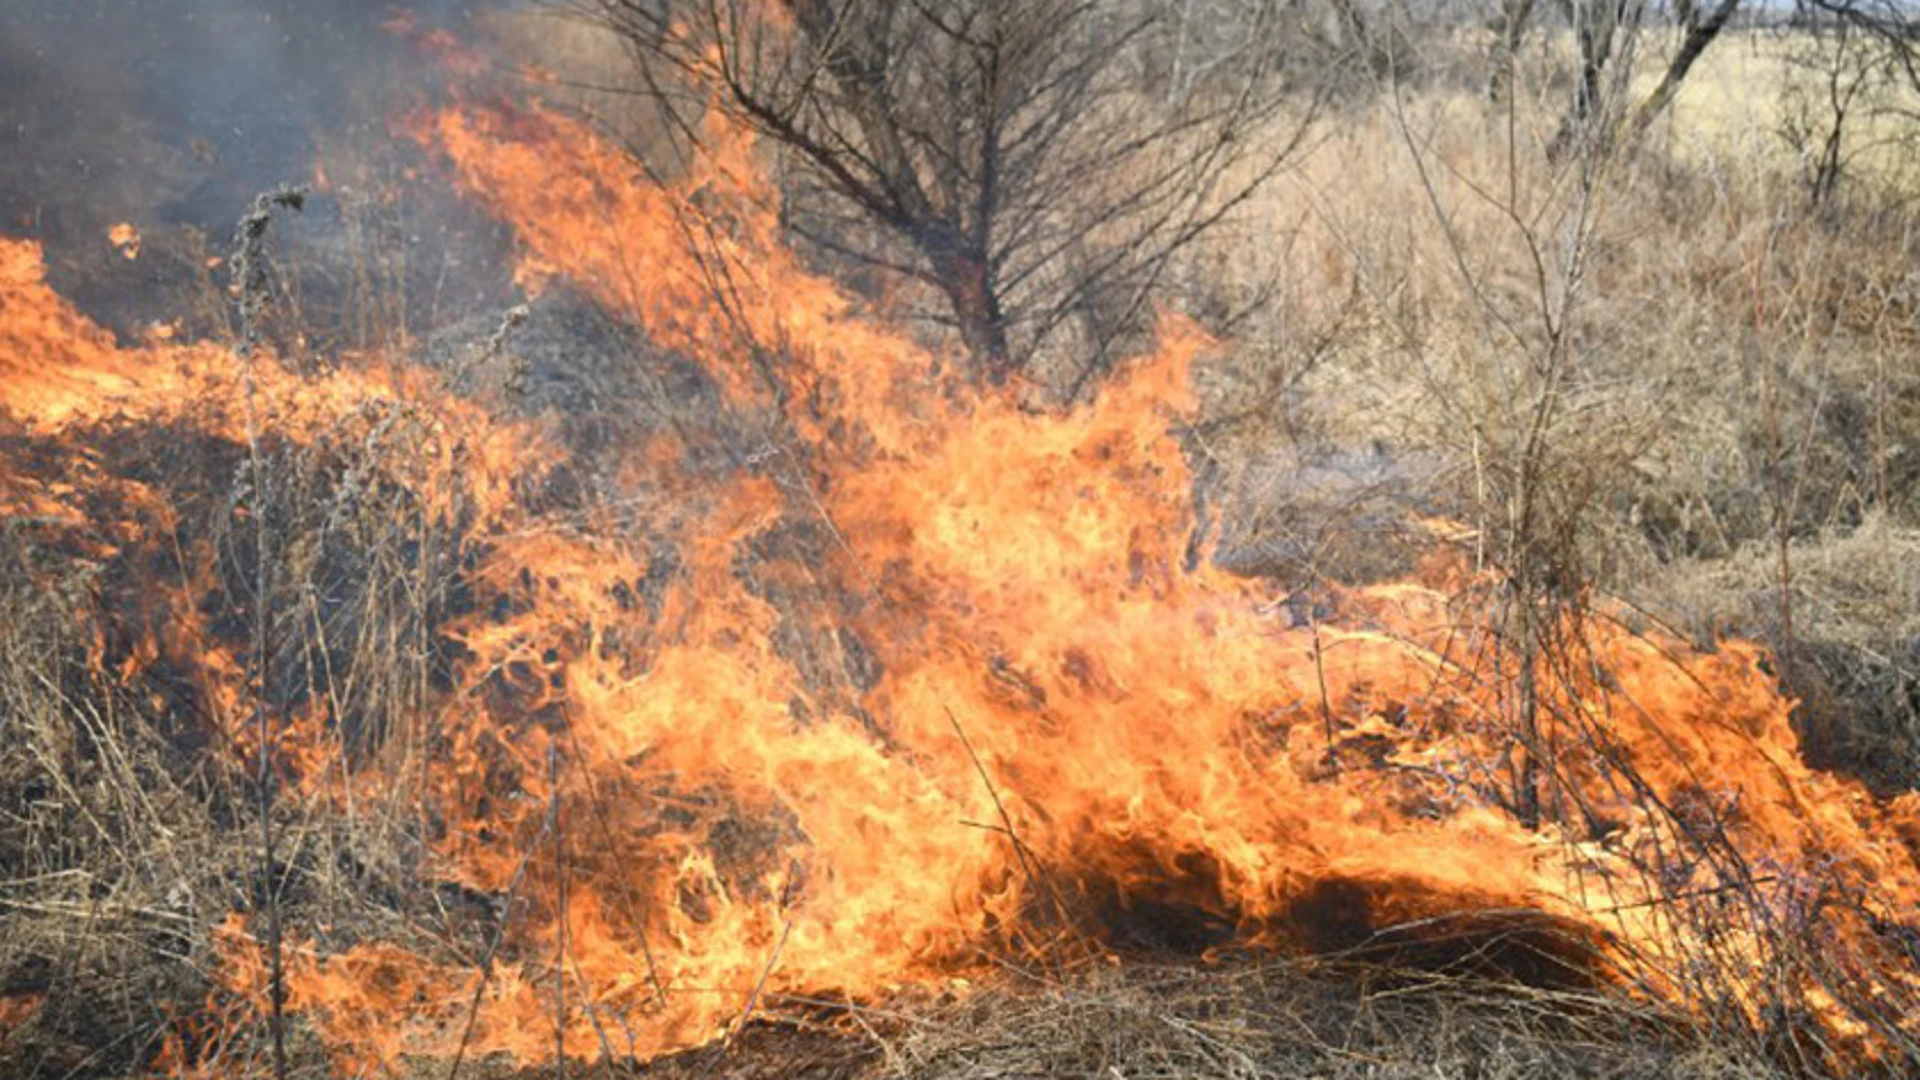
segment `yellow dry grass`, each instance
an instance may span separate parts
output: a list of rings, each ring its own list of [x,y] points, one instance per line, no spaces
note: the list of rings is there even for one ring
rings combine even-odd
[[[1705,53],[1688,77],[1657,137],[1678,158],[1709,168],[1758,168],[1790,174],[1806,167],[1788,132],[1797,124],[1824,124],[1829,116],[1836,42],[1799,30],[1743,29],[1729,31]],[[1876,77],[1861,87],[1848,122],[1843,150],[1856,177],[1876,185],[1890,185],[1909,193],[1920,189],[1910,137],[1911,112],[1920,102],[1900,80]],[[1649,35],[1647,57],[1637,73],[1636,90],[1650,91],[1678,39],[1675,35]],[[1871,46],[1855,38],[1841,62],[1844,68]]]

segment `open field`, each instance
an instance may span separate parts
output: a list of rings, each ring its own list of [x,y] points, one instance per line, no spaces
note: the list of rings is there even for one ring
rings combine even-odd
[[[1808,128],[1830,117],[1836,101],[1845,102],[1854,116],[1843,151],[1852,170],[1867,187],[1910,196],[1916,183],[1911,122],[1920,99],[1894,72],[1863,74],[1849,70],[1849,51],[1862,48],[1857,41],[1847,45],[1802,31],[1765,29],[1732,32],[1707,53],[1680,92],[1664,133],[1665,150],[1705,170],[1760,167],[1791,176],[1807,167],[1802,156],[1815,150]],[[1640,78],[1643,87],[1653,81],[1651,71]],[[1650,50],[1661,59],[1669,49]]]
[[[1481,29],[1414,36],[1380,62],[1333,7],[1307,24],[1236,23],[1243,6],[1150,5],[1111,67],[1083,59],[1107,30],[1062,7],[955,3],[966,33],[920,9],[660,24],[631,4],[618,33],[524,10],[272,11],[285,37],[257,36],[250,3],[209,4],[218,43],[187,22],[27,22],[0,32],[1,131],[0,314],[0,1073],[28,1078],[1069,1077],[1902,1077],[1920,1064],[1920,260],[1903,77],[1803,33],[1729,29],[1641,142],[1611,139],[1678,39],[1652,28],[1619,44],[1588,127],[1568,127],[1579,52],[1564,28],[1536,27],[1496,100]],[[121,62],[129,25],[203,60],[196,78]],[[1855,94],[1829,184],[1811,173],[1837,74]],[[969,164],[996,123],[1046,152]],[[272,58],[303,34],[329,44],[339,66]],[[1237,77],[1244,40],[1286,49]],[[116,117],[106,155],[78,118]]]

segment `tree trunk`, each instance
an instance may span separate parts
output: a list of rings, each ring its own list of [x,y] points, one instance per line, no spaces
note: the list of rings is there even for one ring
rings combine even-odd
[[[1551,143],[1551,157],[1562,158],[1593,131],[1593,125],[1605,110],[1605,81],[1620,27],[1646,0],[1568,0],[1565,6],[1567,16],[1574,28],[1580,70],[1571,108]]]
[[[1689,6],[1685,10],[1687,34],[1656,88],[1634,111],[1624,133],[1626,141],[1637,141],[1670,105],[1694,64],[1718,36],[1739,8],[1741,0],[1723,0],[1703,19],[1699,19],[1697,10]]]
[[[927,245],[923,245],[936,284],[947,300],[966,348],[977,372],[996,384],[1003,382],[1014,366],[1004,311],[999,297],[988,279],[987,261],[983,253],[926,250]]]

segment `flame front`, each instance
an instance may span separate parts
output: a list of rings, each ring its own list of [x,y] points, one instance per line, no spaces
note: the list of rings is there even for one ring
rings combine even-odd
[[[206,623],[213,561],[150,482],[98,465],[89,445],[128,425],[181,426],[234,448],[261,431],[293,447],[378,439],[405,416],[418,435],[386,481],[407,489],[423,519],[465,523],[467,604],[441,630],[461,658],[427,709],[435,727],[426,765],[375,751],[350,775],[332,766],[342,722],[320,698],[282,718],[279,750],[301,796],[337,807],[424,776],[424,875],[498,902],[485,959],[412,938],[330,942],[295,928],[287,1004],[326,1042],[342,1075],[370,1075],[403,1055],[553,1058],[556,999],[568,1054],[651,1056],[721,1037],[754,1001],[875,996],[984,974],[994,957],[1171,935],[1194,947],[1342,947],[1377,942],[1428,919],[1478,916],[1536,928],[1531,947],[1572,976],[1681,1000],[1707,947],[1742,974],[1735,996],[1787,978],[1817,1001],[1841,969],[1874,1001],[1914,991],[1913,967],[1887,936],[1920,898],[1914,799],[1889,806],[1800,762],[1785,701],[1747,645],[1700,651],[1597,610],[1558,628],[1579,662],[1538,661],[1540,732],[1516,748],[1510,718],[1522,661],[1494,647],[1492,591],[1438,561],[1431,581],[1348,591],[1299,606],[1189,555],[1200,522],[1177,426],[1191,411],[1189,369],[1213,344],[1179,319],[1090,406],[1046,412],[946,375],[941,357],[878,324],[781,246],[769,185],[750,142],[718,126],[688,176],[662,184],[582,126],[548,113],[457,107],[417,125],[469,194],[517,229],[527,287],[561,278],[708,371],[755,442],[723,476],[691,467],[678,435],[630,447],[605,502],[554,510],[533,493],[565,454],[544,427],[501,419],[418,371],[365,359],[316,375],[205,344],[124,349],[47,290],[31,243],[0,244],[0,361],[9,431],[0,471],[5,510],[90,539],[103,560],[185,544],[175,580],[151,582],[120,677],[162,661],[193,669],[238,761],[250,756],[246,643]],[[219,931],[226,1001],[263,1011],[268,991],[261,949],[237,921]],[[1552,778],[1550,823],[1527,829],[1502,804],[1513,757],[1531,752]],[[1764,901],[1701,937],[1703,908],[1734,887]],[[1813,934],[1835,967],[1792,966],[1774,945],[1781,933]],[[219,1073],[218,1037],[162,1055],[170,1069]],[[617,524],[613,503],[646,516],[645,536]]]

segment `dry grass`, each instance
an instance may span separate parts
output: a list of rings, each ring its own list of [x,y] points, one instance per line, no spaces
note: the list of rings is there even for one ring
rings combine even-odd
[[[959,994],[903,998],[880,1005],[775,998],[769,1018],[752,1024],[728,1044],[660,1059],[644,1069],[644,1076],[822,1080],[1303,1080],[1512,1080],[1555,1076],[1593,1080],[1768,1080],[1789,1075],[1755,1054],[1701,1036],[1667,1014],[1607,995],[1543,990],[1331,958],[1308,961],[1238,958],[1200,962],[1167,962],[1135,957],[1124,963],[1096,962],[1052,980],[1021,978]],[[501,1080],[547,1080],[551,1069],[475,1073]]]
[[[133,1075],[201,1015],[218,983],[212,929],[234,912],[280,907],[299,925],[406,939],[419,925],[400,911],[449,910],[446,898],[423,897],[418,865],[426,830],[413,762],[426,752],[430,684],[447,676],[439,623],[447,616],[464,540],[458,496],[450,514],[426,509],[438,475],[422,446],[445,436],[436,423],[396,405],[351,414],[301,449],[267,446],[257,463],[236,443],[172,429],[105,423],[85,434],[102,474],[120,479],[95,494],[91,521],[5,520],[0,529],[0,828],[0,1006],[15,1002],[26,1022],[0,1025],[0,1073],[26,1077]],[[226,712],[204,652],[243,656],[252,612],[266,611],[276,649],[264,680],[275,715],[324,713],[320,745],[280,746],[273,824],[279,839],[275,865],[262,868],[249,717]],[[268,509],[277,573],[264,605],[255,594],[252,518],[238,512],[262,472],[277,496]],[[335,798],[376,755],[398,780],[378,798]],[[58,457],[42,462],[36,485],[58,477]],[[209,613],[206,622],[182,623],[183,610]],[[198,599],[169,608],[173,590]]]
[[[220,820],[228,791],[199,767],[149,702],[124,691],[87,664],[88,644],[66,606],[99,588],[94,566],[46,556],[11,526],[0,540],[5,619],[0,619],[0,783],[8,794],[0,818],[0,926],[0,998],[39,1003],[31,1025],[0,1042],[0,1063],[15,1075],[115,1074],[146,1058],[167,1020],[168,1007],[193,1008],[205,990],[205,928],[245,892],[246,840]]]
[[[1904,632],[1920,598],[1874,570],[1879,603],[1865,607],[1839,599],[1863,586],[1814,570],[1788,589],[1810,622],[1791,644],[1780,616],[1757,618],[1759,598],[1798,563],[1864,529],[1842,560],[1866,573],[1858,554],[1920,525],[1913,493],[1920,478],[1920,378],[1905,359],[1920,340],[1920,280],[1912,271],[1920,239],[1901,196],[1864,172],[1847,200],[1815,208],[1780,139],[1761,136],[1770,99],[1741,114],[1756,126],[1748,143],[1725,140],[1726,112],[1755,96],[1742,80],[1754,49],[1785,49],[1776,39],[1733,38],[1640,153],[1608,156],[1590,193],[1579,166],[1546,154],[1564,104],[1554,79],[1523,81],[1509,111],[1446,83],[1395,89],[1327,121],[1308,156],[1241,223],[1242,233],[1187,270],[1188,304],[1232,335],[1233,354],[1206,377],[1207,411],[1192,442],[1229,524],[1227,548],[1260,569],[1352,580],[1403,572],[1423,515],[1454,518],[1481,563],[1499,565],[1547,538],[1577,575],[1675,624],[1756,634],[1778,649],[1815,648],[1821,658],[1785,674],[1821,715],[1831,763],[1855,768],[1910,746]],[[1713,147],[1711,155],[1674,152],[1677,142]]]
[[[1613,1079],[1763,1077],[1774,1074],[1759,1060],[1690,1040],[1665,1017],[1609,997],[1478,982],[1459,976],[1324,961],[1100,966],[1053,987],[993,990],[959,1003],[915,1012],[901,1035],[872,1035],[883,1051],[867,1075],[895,1080],[985,1080],[990,1077],[1181,1078],[1240,1080],[1259,1078],[1508,1078],[1556,1076]]]
[[[1785,641],[1781,612],[1782,597],[1776,552],[1749,545],[1727,559],[1680,567],[1659,579],[1669,603],[1698,635],[1727,634],[1780,641],[1785,674],[1805,699],[1801,711],[1806,752],[1817,762],[1853,771],[1882,790],[1899,791],[1920,787],[1920,532],[1876,514],[1855,529],[1838,528],[1796,540],[1790,546],[1791,581],[1784,595],[1792,610],[1793,640]]]
[[[1914,373],[1915,241],[1896,198],[1814,213],[1775,129],[1789,102],[1756,110],[1742,89],[1786,67],[1781,41],[1727,41],[1682,97],[1648,155],[1611,162],[1598,196],[1583,204],[1568,168],[1545,155],[1560,104],[1553,85],[1528,88],[1509,114],[1446,82],[1342,105],[1306,156],[1229,236],[1182,266],[1183,303],[1232,336],[1190,440],[1213,506],[1225,507],[1225,549],[1248,569],[1312,579],[1398,575],[1430,541],[1427,515],[1454,517],[1473,554],[1497,564],[1509,550],[1548,334],[1564,333],[1570,359],[1540,465],[1550,527],[1600,586],[1697,633],[1753,633],[1781,648],[1813,750],[1892,789],[1920,780],[1920,503],[1920,374]],[[246,821],[247,781],[204,750],[231,727],[115,682],[91,663],[96,629],[71,613],[125,602],[124,585],[27,524],[0,530],[0,1000],[43,1000],[29,1027],[0,1036],[0,1066],[19,1076],[130,1075],[210,989],[207,930],[229,911],[257,906],[263,886]],[[1018,979],[963,999],[856,1008],[787,1001],[725,1056],[703,1053],[652,1067],[660,1075],[822,1075],[889,1077],[1762,1077],[1781,1074],[1758,1047],[1605,994],[1546,990],[1325,959],[1311,963],[1128,963],[1045,984]],[[274,458],[285,562],[273,606],[285,646],[271,682],[285,709],[324,692],[336,723],[322,759],[349,770],[375,753],[411,761],[430,737],[423,705],[443,671],[435,630],[458,596],[464,521],[420,512],[422,417],[362,416],[308,453]],[[394,914],[404,909],[450,924],[471,897],[416,896],[423,820],[414,790],[336,816],[296,793],[281,804],[283,899],[302,923],[393,934],[425,932]],[[237,448],[224,446],[174,493],[237,604],[250,577],[244,539],[226,533]],[[562,411],[582,448],[625,431],[612,415],[633,385],[599,371],[563,385],[541,364],[529,395]],[[382,272],[365,275],[366,343],[400,340]],[[1897,188],[1899,162],[1862,153],[1861,177]],[[1576,233],[1584,246],[1579,279],[1553,259]],[[560,57],[603,44],[547,40]],[[297,1043],[302,1068],[318,1073],[313,1046]]]

